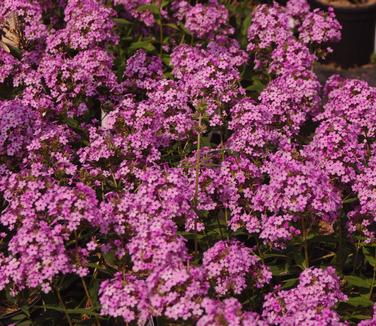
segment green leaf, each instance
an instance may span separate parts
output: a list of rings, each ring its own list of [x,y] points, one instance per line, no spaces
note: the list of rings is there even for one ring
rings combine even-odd
[[[242,24],[241,30],[241,34],[243,35],[247,35],[248,29],[251,23],[251,17],[253,16],[249,15],[244,19],[244,20]]]
[[[79,122],[76,120],[72,118],[66,118],[66,120],[65,121],[68,126],[74,129],[80,128],[79,127]]]
[[[205,136],[201,138],[201,146],[204,147],[210,147],[210,138],[206,136]]]
[[[352,198],[350,198],[342,201],[343,204],[352,203],[358,200],[358,198],[356,197]]]
[[[298,278],[293,278],[283,281],[284,283],[282,287],[284,289],[293,287],[297,282],[298,280]]]
[[[178,27],[179,26],[181,30],[183,30],[186,34],[191,35],[191,32],[186,28],[184,24],[180,23],[178,23]]]
[[[163,25],[179,31],[180,29],[179,28],[176,24],[170,23],[165,24]]]
[[[361,288],[369,288],[371,285],[371,281],[367,279],[362,278],[357,276],[348,275],[343,278],[350,284]]]
[[[170,64],[170,56],[168,55],[162,55],[162,60],[165,65],[169,66]]]
[[[19,323],[17,323],[17,326],[23,326],[32,325],[32,321],[28,320],[24,321],[23,321]]]
[[[22,304],[21,309],[25,314],[26,316],[30,317],[29,308],[29,306],[27,305],[23,305]]]
[[[256,79],[254,79],[252,85],[248,86],[246,89],[250,91],[255,91],[259,93],[264,89],[265,85],[260,81]]]
[[[368,294],[364,294],[356,297],[350,297],[348,301],[346,303],[352,306],[357,306],[368,307],[373,306],[373,301],[370,300],[368,296]]]
[[[355,315],[351,315],[352,320],[353,319],[360,320],[365,320],[371,318],[371,316],[369,315],[357,314]]]
[[[18,314],[14,316],[10,319],[13,321],[21,321],[25,319],[26,318],[28,317],[23,314]]]
[[[301,250],[296,250],[293,252],[293,256],[295,261],[298,266],[304,269],[305,267],[303,266],[304,262],[304,257],[300,251]]]
[[[95,306],[97,306],[98,302],[98,298],[99,280],[97,279],[95,279],[89,289],[89,293],[91,298],[92,298],[93,304]]]
[[[154,14],[159,14],[160,12],[159,7],[154,4],[144,4],[146,5],[142,5],[137,8],[137,11],[141,12],[148,11],[149,11]]]
[[[163,0],[161,4],[161,8],[163,8],[170,4],[170,1],[168,0]]]
[[[156,48],[155,47],[151,42],[150,40],[145,40],[147,41],[141,41],[133,42],[129,47],[129,51],[133,52],[139,49],[143,49],[149,52],[155,51]]]
[[[114,266],[116,261],[116,258],[113,252],[110,251],[110,252],[104,254],[103,257],[107,265],[112,266]]]
[[[233,233],[234,236],[246,236],[250,234],[244,230],[240,228],[234,232]]]
[[[271,271],[273,276],[277,276],[284,275],[286,273],[286,269],[284,267],[280,266],[270,266]]]
[[[49,305],[45,305],[43,306],[38,306],[39,308],[43,308],[48,310],[52,310],[61,312],[65,312],[69,314],[85,314],[89,316],[99,316],[99,314],[91,309],[80,308],[70,309],[65,309],[61,307]]]
[[[117,24],[122,25],[130,25],[133,23],[131,22],[126,19],[122,18],[114,18],[114,20]]]
[[[370,265],[374,267],[376,266],[376,259],[373,254],[372,254],[370,249],[366,247],[362,247],[364,248],[362,250],[365,257],[365,258]]]
[[[283,254],[271,253],[266,253],[265,255],[264,253],[264,258],[270,258],[274,257],[283,258],[287,258],[287,256]]]

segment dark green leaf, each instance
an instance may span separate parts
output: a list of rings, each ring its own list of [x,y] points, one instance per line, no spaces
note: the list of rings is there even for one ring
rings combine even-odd
[[[344,278],[349,284],[362,288],[368,288],[371,286],[371,282],[370,280],[359,277],[358,276],[349,275],[344,277]]]
[[[370,248],[364,247],[363,246],[363,250],[362,250],[365,257],[365,258],[370,265],[374,267],[376,266],[376,259],[372,253],[371,252]]]
[[[11,320],[16,321],[20,321],[25,319],[26,318],[28,317],[23,314],[17,314],[17,315],[12,317]]]
[[[132,43],[129,47],[129,51],[133,52],[139,49],[143,49],[149,52],[155,51],[156,48],[155,47],[151,42],[150,40],[145,40],[147,41],[139,41]]]
[[[130,25],[133,23],[127,20],[128,19],[120,18],[115,18],[114,20],[117,24],[122,25]]]
[[[356,306],[369,307],[373,305],[373,302],[369,299],[368,294],[364,294],[356,297],[350,297],[347,303],[352,306]]]
[[[17,323],[17,326],[23,326],[32,325],[32,321],[28,320],[24,321],[23,321],[19,323]]]
[[[371,318],[371,316],[369,315],[357,314],[355,315],[351,315],[351,318],[354,319],[359,320],[363,320]]]
[[[146,5],[142,5],[137,8],[137,11],[141,12],[148,11],[149,11],[154,14],[159,14],[160,12],[159,7],[154,4],[144,4]]]
[[[241,29],[241,34],[243,35],[247,35],[248,29],[250,25],[251,21],[251,15],[248,15],[243,21]]]
[[[285,281],[282,282],[284,283],[282,287],[283,289],[290,288],[297,284],[298,280],[298,278],[293,278],[289,279]]]

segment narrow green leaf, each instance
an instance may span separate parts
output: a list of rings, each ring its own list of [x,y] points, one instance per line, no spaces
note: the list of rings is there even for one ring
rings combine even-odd
[[[351,318],[353,319],[360,320],[364,320],[369,319],[372,317],[369,315],[357,314],[355,315],[351,315]]]
[[[247,35],[248,29],[250,25],[251,21],[251,15],[248,15],[244,20],[242,24],[241,30],[241,34],[243,35]]]
[[[284,289],[293,287],[296,283],[297,285],[298,279],[299,278],[293,278],[283,281],[284,283],[282,287]]]
[[[283,254],[269,253],[271,254],[264,254],[264,258],[269,258],[276,257],[283,258],[287,258],[287,256]]]
[[[141,41],[133,42],[129,47],[129,51],[133,52],[139,49],[143,49],[149,52],[155,51],[156,48],[155,47],[151,42],[150,40],[145,40],[147,41]]]
[[[370,280],[359,277],[358,276],[349,275],[344,277],[344,278],[349,284],[362,288],[368,288],[371,286],[371,282]]]
[[[161,4],[161,8],[163,8],[170,4],[170,1],[168,0],[163,0]]]
[[[162,58],[163,63],[167,66],[171,65],[170,64],[170,56],[168,55],[163,55]]]
[[[154,14],[159,14],[160,10],[159,12],[159,7],[154,4],[144,4],[146,5],[142,5],[137,8],[137,11],[141,12],[148,11],[149,11]]]
[[[373,306],[373,302],[368,298],[368,294],[364,294],[356,297],[350,297],[347,303],[352,306],[357,306],[368,307]]]
[[[65,120],[67,125],[70,127],[74,129],[79,128],[79,122],[76,120],[72,118],[66,118],[66,120]]]
[[[356,197],[352,198],[350,198],[342,201],[343,204],[352,203],[358,200],[358,198]]]
[[[17,323],[17,326],[23,326],[32,325],[32,321],[28,320],[24,321],[23,321],[19,323]]]
[[[370,265],[374,267],[376,266],[376,260],[373,254],[372,254],[370,249],[366,247],[362,247],[364,248],[362,250],[365,257],[365,258]]]
[[[186,28],[184,24],[180,23],[177,25],[181,28],[179,29],[182,29],[186,34],[191,35],[191,32]]]
[[[163,25],[179,31],[180,29],[179,28],[176,24],[170,23],[165,24]]]
[[[11,320],[16,321],[20,321],[25,319],[27,317],[23,314],[18,314],[16,315],[11,318]]]
[[[114,20],[117,24],[122,25],[130,25],[133,23],[131,22],[126,19],[122,18],[114,18]]]
[[[57,306],[45,305],[43,306],[39,306],[40,308],[44,308],[48,310],[52,310],[61,312],[65,312],[64,311],[69,314],[85,314],[89,316],[99,316],[99,314],[94,311],[93,310],[93,309],[78,308],[72,309],[65,309]]]
[[[253,82],[254,83],[246,88],[246,89],[250,91],[253,91],[260,92],[264,89],[265,85],[260,81],[255,79]]]
[[[93,305],[97,307],[98,299],[99,280],[95,279],[91,285],[89,289],[89,292],[91,299],[92,297]]]

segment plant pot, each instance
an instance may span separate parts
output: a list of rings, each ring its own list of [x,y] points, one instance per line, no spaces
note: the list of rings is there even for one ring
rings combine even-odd
[[[364,5],[340,7],[341,6],[333,6],[336,16],[342,27],[342,37],[340,42],[332,45],[333,53],[329,54],[325,62],[333,62],[345,68],[362,65],[369,63],[371,56],[374,51],[375,39],[376,3],[370,5],[364,4]],[[317,0],[311,0],[310,3],[313,8],[319,8],[325,10],[330,6]]]

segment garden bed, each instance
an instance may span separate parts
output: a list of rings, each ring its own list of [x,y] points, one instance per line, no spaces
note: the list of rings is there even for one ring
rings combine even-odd
[[[231,1],[73,0],[50,1],[6,0],[0,2],[0,323],[7,325],[146,325],[251,326],[350,325],[371,326],[376,324],[376,89],[374,65],[347,70],[317,64],[331,52],[330,45],[341,40],[341,26],[332,10],[312,10],[305,0],[289,0],[286,5]]]

